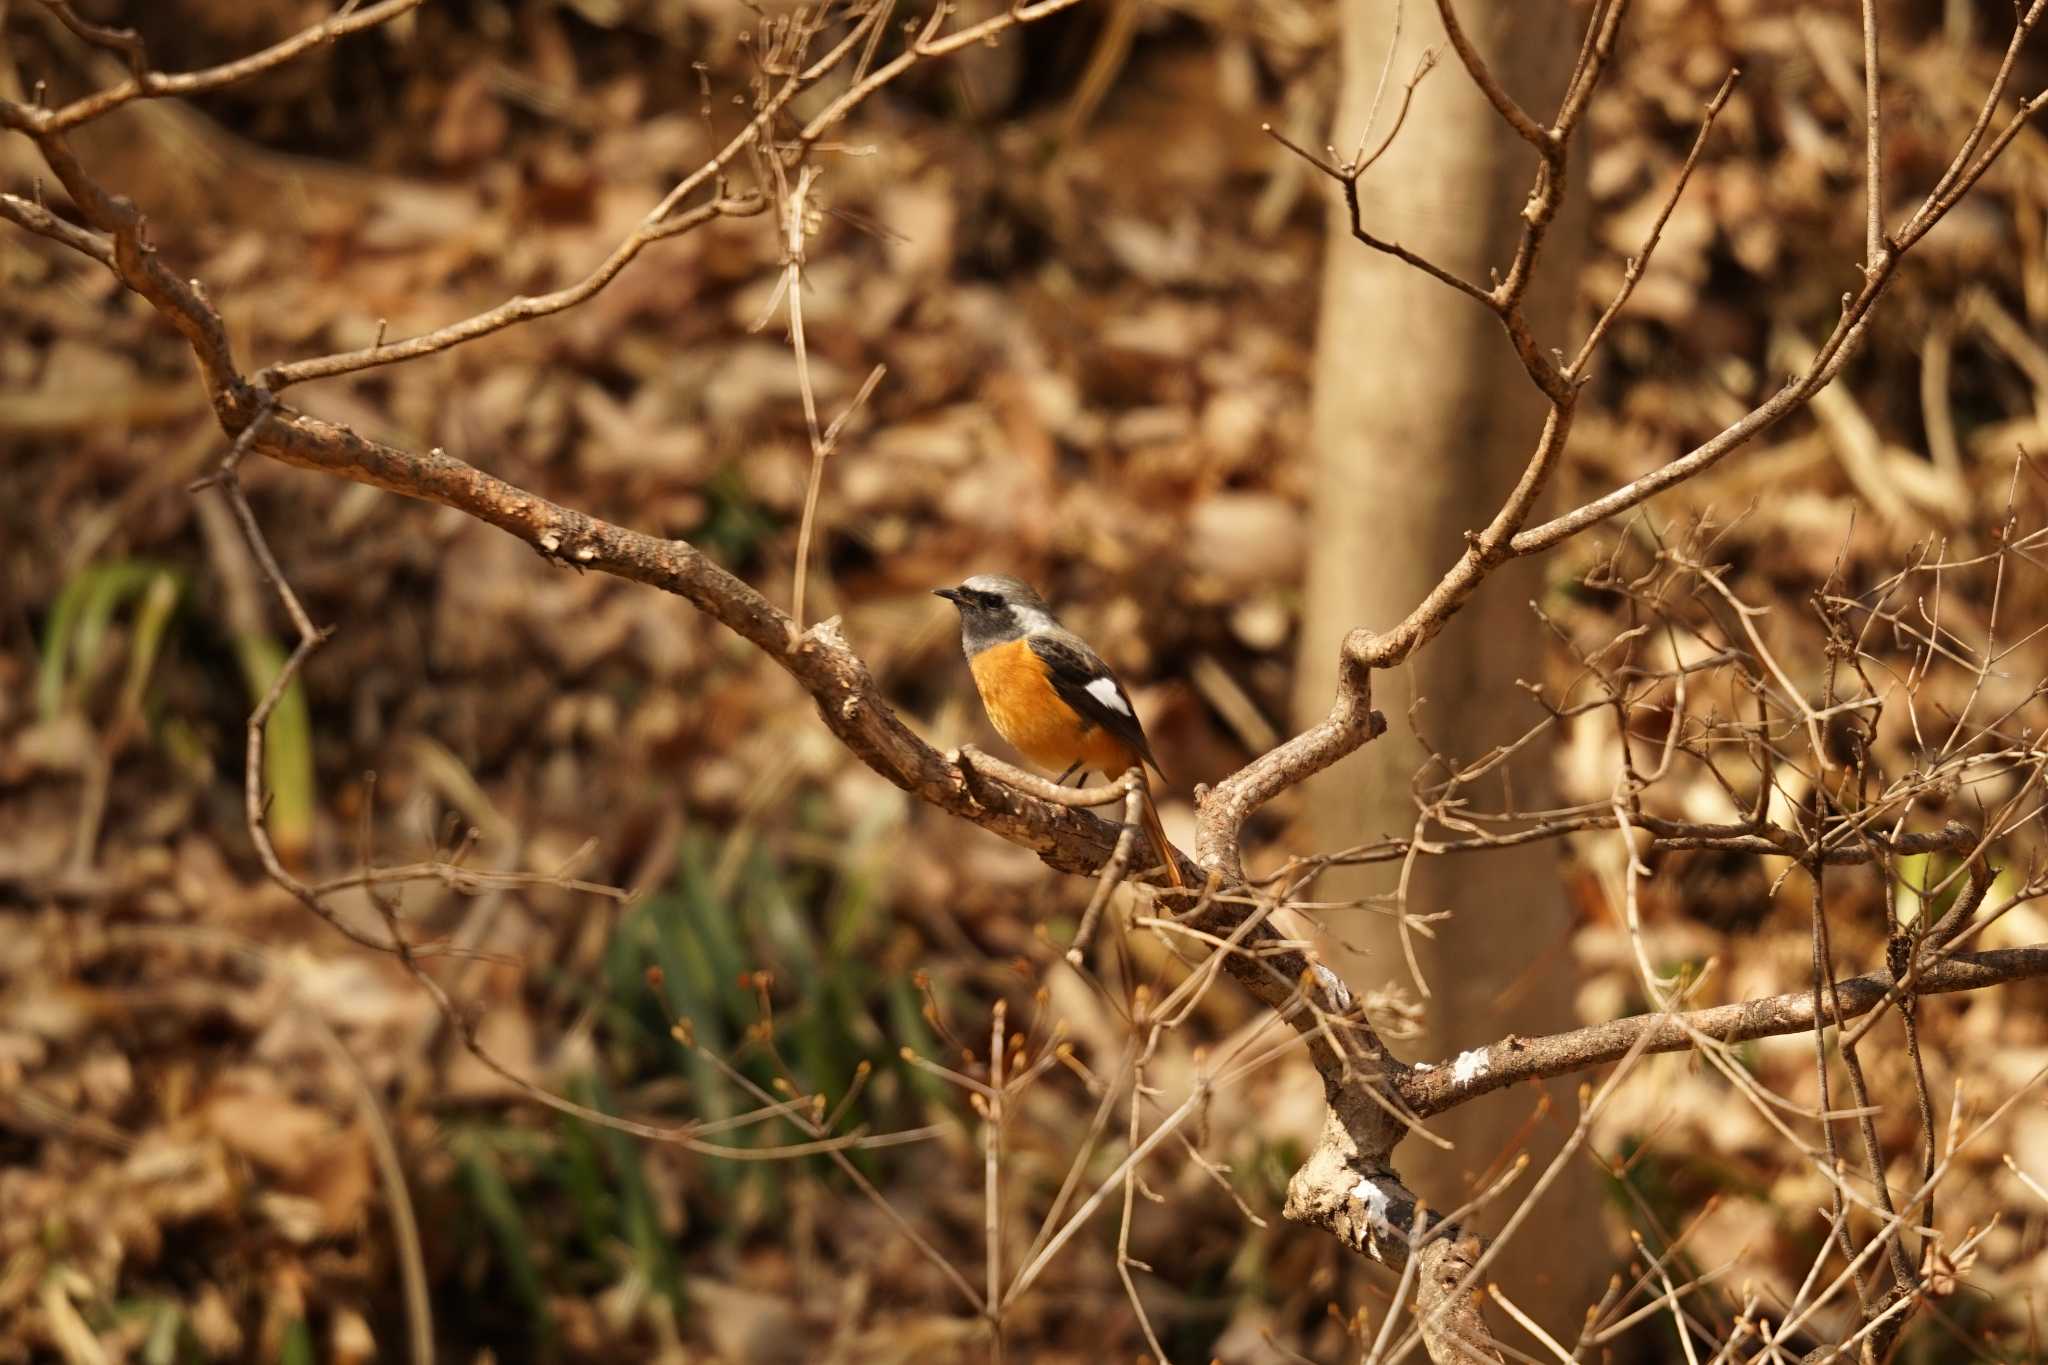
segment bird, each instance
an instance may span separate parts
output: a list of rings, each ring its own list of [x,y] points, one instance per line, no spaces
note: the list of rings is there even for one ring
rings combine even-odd
[[[955,587],[934,588],[934,594],[952,601],[959,611],[963,649],[988,716],[999,733],[1030,762],[1061,773],[1059,782],[1091,769],[1113,778],[1148,764],[1165,781],[1128,696],[1111,669],[1087,643],[1056,620],[1044,598],[1026,582],[1003,574],[976,574]],[[1174,887],[1186,886],[1148,785],[1140,787],[1143,822]]]

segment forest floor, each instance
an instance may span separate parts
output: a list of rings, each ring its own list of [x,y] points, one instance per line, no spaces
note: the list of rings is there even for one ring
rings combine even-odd
[[[1005,1157],[1021,1251],[1095,1113],[1086,1068],[1114,1064],[1127,1027],[1062,959],[1090,889],[886,786],[835,744],[787,677],[672,596],[551,565],[493,529],[373,490],[274,466],[246,470],[253,507],[315,621],[334,628],[274,724],[271,823],[283,858],[368,929],[382,914],[357,873],[445,860],[392,892],[406,926],[469,951],[427,965],[514,1071],[592,1108],[674,1122],[753,1110],[748,1084],[855,1096],[847,1123],[929,1137],[855,1156],[886,1210],[825,1157],[738,1161],[553,1115],[478,1062],[401,964],[352,946],[263,875],[242,815],[245,718],[290,636],[218,499],[187,491],[224,449],[180,341],[94,264],[9,229],[0,242],[0,1360],[396,1359],[422,1296],[444,1359],[984,1360],[985,1330],[898,1217],[978,1285],[985,1248],[981,1125],[963,1090],[901,1053],[969,1065],[1000,998],[1015,1028],[1072,1047],[1011,1118]],[[909,721],[942,748],[985,737],[939,586],[982,568],[1028,577],[1111,654],[1179,783],[1167,823],[1188,828],[1189,796],[1287,733],[1308,518],[1309,377],[1323,251],[1332,189],[1259,131],[1266,121],[1320,145],[1337,78],[1333,5],[1183,0],[1151,7],[1099,101],[1082,77],[1103,29],[1091,6],[907,81],[866,108],[824,184],[803,302],[815,392],[831,413],[887,366],[824,485],[808,617],[834,614]],[[79,154],[146,209],[162,257],[206,281],[251,366],[412,333],[582,275],[741,118],[757,13],[711,0],[479,0],[438,6],[195,106],[142,102],[77,136]],[[1718,430],[1831,324],[1861,248],[1860,47],[1849,6],[1643,3],[1591,119],[1584,313],[1611,294],[1728,67],[1746,74],[1598,373],[1556,496],[1571,501],[1636,476]],[[2035,128],[1898,280],[1865,353],[1825,402],[1636,521],[1556,556],[1542,607],[1558,629],[1551,685],[1630,624],[1624,601],[1578,585],[1603,560],[1708,515],[1731,590],[1774,609],[1772,639],[1810,671],[1823,656],[1808,604],[1825,583],[1875,583],[1933,545],[1960,562],[2048,516],[2048,480],[2021,452],[2048,446],[2048,140]],[[650,249],[588,306],[435,357],[304,388],[307,410],[417,449],[439,446],[572,507],[693,544],[786,604],[811,456],[778,297],[783,244],[764,217],[721,222]],[[1322,1120],[1314,1076],[1294,1058],[1213,1099],[1198,1147],[1148,1164],[1130,1240],[1146,1309],[1174,1360],[1345,1359],[1351,1314],[1375,1321],[1391,1284],[1327,1238],[1280,1219],[1287,1177]],[[1698,1219],[1679,1264],[1734,1269],[1695,1300],[1705,1322],[1796,1287],[1824,1231],[1825,1182],[1712,1072],[1675,1056],[1648,1062],[1599,1126],[1618,1265]],[[2048,1266],[2048,1111],[2037,1090],[1956,1159],[1939,1218],[1957,1233],[1993,1223],[1960,1287],[1920,1317],[1903,1359],[2032,1359]],[[1805,889],[1762,860],[1672,854],[1652,870],[1641,910],[1662,963],[1715,964],[1708,1000],[1801,989],[1809,977]],[[1941,21],[1896,24],[1891,170],[1903,197],[1945,159],[2003,42],[2003,7],[1949,4]],[[1923,1007],[1938,1103],[1981,1118],[2048,1064],[2048,988],[2033,984]],[[1016,1360],[1137,1359],[1145,1350],[1106,1216],[1073,1242],[1007,1320]],[[1563,845],[1587,1022],[1645,1007],[1593,839]],[[159,63],[180,70],[276,41],[321,6],[177,0],[141,21]],[[2048,618],[2048,581],[1980,566],[1943,580],[1946,619],[2013,640]],[[5,68],[73,93],[119,77],[35,5],[13,6]],[[1877,877],[1831,880],[1844,963],[1880,965],[1893,894]],[[1617,758],[1592,721],[1559,727],[1553,766],[1566,798],[1604,796]],[[1810,1039],[1747,1053],[1756,1078],[1797,1104],[1814,1100]],[[1218,990],[1163,1069],[1248,1025],[1252,1004]],[[1286,799],[1255,825],[1258,858],[1299,852]],[[2021,905],[1981,945],[2048,941],[2048,915]],[[0,175],[17,191],[38,172],[25,141],[6,141]],[[1156,971],[1158,951],[1134,934],[1104,973]],[[1894,1094],[1904,1056],[1879,1032],[1872,1085]],[[1893,1105],[1882,1135],[1910,1166],[1917,1119]],[[772,1122],[719,1135],[738,1147],[802,1141]],[[1614,1348],[1664,1360],[1668,1322]],[[2048,677],[2048,647],[2009,659],[2015,677]],[[1712,803],[1704,775],[1669,796]]]

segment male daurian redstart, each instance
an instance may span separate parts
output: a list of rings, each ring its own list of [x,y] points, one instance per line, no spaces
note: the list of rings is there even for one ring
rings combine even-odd
[[[1163,778],[1129,698],[1109,667],[1088,644],[1056,621],[1043,598],[1026,583],[1003,575],[975,575],[958,586],[934,590],[957,605],[961,619],[963,647],[986,710],[997,731],[1032,763],[1061,773],[1061,783],[1078,771],[1094,770],[1112,779],[1146,763]],[[1148,786],[1141,791],[1143,821],[1173,886],[1185,885]]]

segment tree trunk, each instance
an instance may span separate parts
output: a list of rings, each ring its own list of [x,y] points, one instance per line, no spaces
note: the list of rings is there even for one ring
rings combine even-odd
[[[1498,507],[1531,451],[1545,410],[1493,314],[1441,284],[1353,239],[1339,201],[1328,251],[1315,383],[1316,503],[1296,710],[1306,724],[1328,711],[1340,638],[1354,625],[1391,626],[1413,606]],[[1412,830],[1411,777],[1426,760],[1407,719],[1411,701],[1424,699],[1414,723],[1439,751],[1473,759],[1540,717],[1514,683],[1540,677],[1542,642],[1527,603],[1541,592],[1540,564],[1507,565],[1411,664],[1376,680],[1375,701],[1392,723],[1388,735],[1310,785],[1310,837],[1319,851]],[[1555,849],[1538,847],[1420,862],[1410,882],[1410,910],[1455,912],[1415,945],[1429,990],[1426,1038],[1410,1045],[1410,1057],[1442,1056],[1511,1033],[1536,1034],[1571,1026],[1576,977]],[[1511,260],[1537,156],[1503,124],[1446,47],[1440,67],[1420,85],[1399,139],[1360,185],[1365,225],[1481,284]],[[1546,1327],[1571,1342],[1611,1268],[1593,1175],[1580,1157],[1552,1189],[1488,1274]],[[1577,1112],[1569,1086],[1557,1086],[1549,1120],[1523,1132],[1537,1095],[1527,1087],[1462,1107],[1431,1125],[1455,1150],[1410,1138],[1399,1153],[1408,1183],[1440,1206],[1456,1205],[1520,1141],[1540,1165],[1558,1149]],[[1462,0],[1459,19],[1511,93],[1540,120],[1554,111],[1578,48],[1583,8],[1528,0]],[[1346,11],[1344,96],[1332,141],[1345,156],[1356,146],[1391,31],[1396,0],[1360,0]],[[1562,344],[1572,309],[1585,217],[1568,209],[1551,231],[1527,312],[1540,337]],[[1412,982],[1392,921],[1367,911],[1332,919],[1331,963],[1353,983]],[[1380,120],[1383,129],[1422,50],[1446,42],[1434,6],[1410,4]],[[1333,873],[1318,899],[1392,891],[1398,866]],[[1516,769],[1513,798],[1524,807],[1542,804],[1547,753]],[[1517,1199],[1511,1192],[1478,1225],[1488,1234]]]

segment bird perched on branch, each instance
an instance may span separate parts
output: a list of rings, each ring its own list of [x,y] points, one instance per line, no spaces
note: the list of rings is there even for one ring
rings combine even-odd
[[[1126,693],[1106,663],[1087,643],[1057,622],[1044,599],[1023,581],[1000,575],[975,575],[956,587],[933,590],[956,605],[961,618],[963,647],[987,713],[998,732],[1031,762],[1061,773],[1059,782],[1092,769],[1111,779],[1148,764],[1164,778]],[[1185,885],[1148,786],[1140,790],[1144,825],[1174,887]]]

